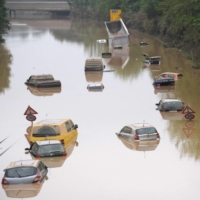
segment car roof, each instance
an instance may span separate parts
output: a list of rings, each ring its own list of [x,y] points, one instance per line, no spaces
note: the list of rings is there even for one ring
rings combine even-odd
[[[51,144],[60,144],[62,143],[58,140],[44,140],[40,141],[36,141],[36,142],[39,146]]]
[[[135,123],[133,124],[128,125],[133,129],[135,129],[133,130],[144,128],[153,127],[155,127],[147,123]]]
[[[23,166],[36,167],[40,161],[41,160],[18,160],[20,161],[15,161],[10,163],[7,168],[7,169],[12,168],[19,167]]]
[[[180,99],[172,98],[163,98],[163,100],[162,98],[163,102],[170,102],[175,101],[180,102]]]
[[[35,124],[34,125],[34,126],[49,125],[60,125],[62,122],[70,120],[68,119],[46,119],[44,120],[43,120]]]
[[[159,75],[165,74],[169,74],[170,76],[170,74],[173,75],[177,75],[181,73],[169,72],[164,72]]]

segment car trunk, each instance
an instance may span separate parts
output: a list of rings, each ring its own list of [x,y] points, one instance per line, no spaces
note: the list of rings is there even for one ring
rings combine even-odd
[[[136,133],[139,137],[139,140],[156,140],[157,138],[157,132],[155,128],[142,128],[137,130],[136,129]]]

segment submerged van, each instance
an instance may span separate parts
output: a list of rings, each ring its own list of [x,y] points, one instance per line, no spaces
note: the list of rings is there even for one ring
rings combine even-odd
[[[78,130],[77,132],[78,125],[74,124],[71,119],[46,119],[48,120],[43,120],[33,125],[30,132],[29,137],[29,143],[31,144],[39,140],[57,140],[61,141],[62,144],[64,144],[68,143],[71,138],[78,135]]]

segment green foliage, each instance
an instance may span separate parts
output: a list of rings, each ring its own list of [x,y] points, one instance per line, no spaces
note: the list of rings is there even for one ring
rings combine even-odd
[[[81,15],[86,17],[99,19],[107,21],[109,18],[110,9],[118,8],[122,9],[122,17],[124,21],[128,28],[136,28],[140,30],[154,35],[158,35],[160,34],[164,36],[164,38],[168,40],[167,42],[171,42],[171,46],[174,46],[176,44],[177,47],[182,48],[185,42],[187,43],[188,49],[193,48],[197,48],[196,55],[200,54],[200,51],[198,45],[200,41],[200,0],[137,0],[74,0],[73,8],[79,8],[79,13],[81,9]]]
[[[12,56],[11,54],[6,47],[2,44],[0,44],[0,73],[1,71],[0,76],[0,93],[4,92],[7,87],[8,89],[10,85],[9,78],[11,74],[11,71],[10,66],[12,62]]]
[[[5,7],[5,0],[0,0],[0,43],[2,43],[4,41],[2,37],[3,35],[3,34],[7,33],[7,29],[8,31],[10,27],[9,21],[7,17],[7,9]]]

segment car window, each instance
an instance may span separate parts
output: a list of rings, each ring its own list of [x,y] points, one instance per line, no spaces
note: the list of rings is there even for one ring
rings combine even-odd
[[[169,102],[165,102],[162,106],[163,109],[170,109],[171,108],[182,109],[182,105],[181,102],[176,101],[172,102],[173,101]]]
[[[72,128],[72,127],[69,121],[65,123],[67,131],[68,132],[70,132]]]
[[[39,154],[47,154],[53,152],[64,152],[64,148],[62,144],[52,144],[48,145],[44,145],[40,146],[39,150]]]
[[[59,126],[55,126],[57,125],[53,126],[49,126],[35,127],[33,129],[33,136],[35,137],[39,137],[52,136],[56,136],[60,135],[60,131]]]
[[[73,124],[72,120],[69,120],[70,123],[72,128],[74,127],[74,122]]]
[[[31,176],[35,175],[37,171],[35,167],[16,167],[18,168],[14,168],[6,170],[6,172],[5,176],[8,177],[12,178],[17,177],[24,177]]]
[[[156,129],[152,127],[153,128],[145,128],[137,129],[136,132],[137,135],[149,134],[153,133],[157,133],[157,130]]]
[[[32,151],[36,154],[37,154],[39,147],[40,146],[36,143],[35,142],[31,148]]]
[[[38,166],[39,171],[41,172],[45,167],[46,166],[42,163],[44,162],[40,162],[40,164]]]
[[[129,127],[125,126],[120,132],[131,134],[132,133],[132,129]]]

